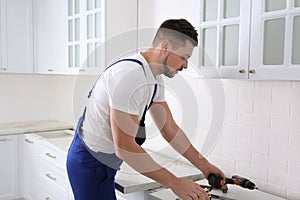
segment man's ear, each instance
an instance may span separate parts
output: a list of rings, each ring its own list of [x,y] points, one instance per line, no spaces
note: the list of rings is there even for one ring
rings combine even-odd
[[[170,42],[167,40],[163,40],[161,43],[161,52],[164,54],[168,54],[169,52],[168,51],[170,47]]]

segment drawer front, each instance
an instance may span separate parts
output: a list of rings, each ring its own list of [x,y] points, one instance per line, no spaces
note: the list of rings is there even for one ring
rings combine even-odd
[[[39,184],[42,186],[38,189],[37,193],[36,197],[37,195],[37,199],[42,200],[55,200],[66,199],[64,198],[60,198],[53,195],[51,191],[44,186],[44,183],[40,182]]]
[[[56,167],[52,166],[48,163],[44,161],[40,161],[39,172],[39,181],[44,185],[46,185],[48,190],[55,196],[60,199],[68,199],[69,189],[68,177],[67,176],[66,171]]]
[[[61,168],[66,168],[64,167],[66,164],[66,154],[62,153],[63,152],[57,151],[57,150],[46,145],[41,145],[39,151],[39,157],[44,160],[48,162]]]

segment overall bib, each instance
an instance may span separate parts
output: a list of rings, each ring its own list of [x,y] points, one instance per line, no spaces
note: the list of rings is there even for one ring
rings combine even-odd
[[[123,161],[114,154],[107,154],[99,152],[94,152],[87,147],[83,141],[81,137],[82,130],[82,124],[84,120],[86,109],[85,107],[83,114],[79,119],[73,140],[70,147],[68,151],[67,160],[67,169],[69,180],[71,185],[75,200],[116,200],[115,191],[115,184],[114,182],[116,173],[120,166]],[[146,111],[149,109],[153,100],[157,89],[157,85],[155,84],[153,96],[152,97],[149,106],[146,105],[143,115],[139,123],[139,127],[137,135],[135,140],[140,146],[145,140],[146,135],[145,132],[145,125],[144,123]],[[139,60],[133,59],[123,59],[114,63],[105,69],[104,71],[115,64],[119,62],[126,61],[131,61],[140,64],[144,71],[145,72],[143,65]],[[92,90],[95,88],[93,87],[89,93],[88,98],[91,96]],[[109,166],[105,163],[110,163]]]

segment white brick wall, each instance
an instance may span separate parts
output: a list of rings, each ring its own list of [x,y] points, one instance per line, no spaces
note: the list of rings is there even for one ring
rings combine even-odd
[[[227,175],[238,174],[249,178],[254,181],[260,189],[291,200],[300,200],[300,98],[300,82],[284,81],[260,81],[238,80],[225,80],[224,84],[226,112],[222,134],[218,143],[215,147],[218,151],[212,151],[208,158],[225,171]]]

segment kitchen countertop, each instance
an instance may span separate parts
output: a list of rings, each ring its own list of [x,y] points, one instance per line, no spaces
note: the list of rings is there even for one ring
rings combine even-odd
[[[140,174],[133,169],[124,162],[121,167],[121,170],[117,172],[115,183],[116,181],[116,188],[124,194],[141,191],[144,191],[161,187],[162,185],[147,177]],[[179,177],[183,177],[188,178],[192,180],[200,180],[204,177],[199,170],[194,167],[175,160],[167,157],[160,154],[148,151],[151,157],[158,163],[162,166],[166,168],[174,174]]]
[[[130,193],[144,191],[152,189],[161,187],[162,185],[149,178],[142,175],[137,172],[124,162],[123,163],[119,172],[118,170],[115,180],[116,185],[116,189],[125,194]],[[151,157],[158,163],[162,166],[166,168],[179,177],[183,177],[188,178],[194,180],[199,180],[204,177],[199,170],[191,166],[167,157],[160,154],[148,151]],[[67,137],[53,138],[49,137],[49,132],[45,132],[41,133],[33,133],[36,137],[43,140],[49,144],[53,145],[55,148],[59,149],[65,153],[67,153],[69,147],[72,141],[73,137],[72,135]],[[73,133],[70,131],[53,131],[52,134],[56,134],[70,132],[71,135]],[[47,133],[47,138],[43,137]]]
[[[279,197],[263,192],[259,190],[250,190],[242,188],[240,186],[228,184],[228,192],[224,194],[221,190],[213,190],[209,193],[234,200],[284,200],[284,198]],[[164,189],[166,190],[162,190],[150,194],[153,200],[175,200],[179,198],[169,189]],[[205,180],[201,180],[196,182],[196,183],[204,185],[208,185],[206,178]],[[215,199],[217,198],[213,198],[211,199]]]
[[[67,123],[61,122],[54,120],[46,120],[42,121],[32,121],[24,122],[8,123],[4,123],[0,124],[0,136],[3,135],[21,134],[28,133],[39,132],[57,130],[69,129],[73,129],[73,125]]]

